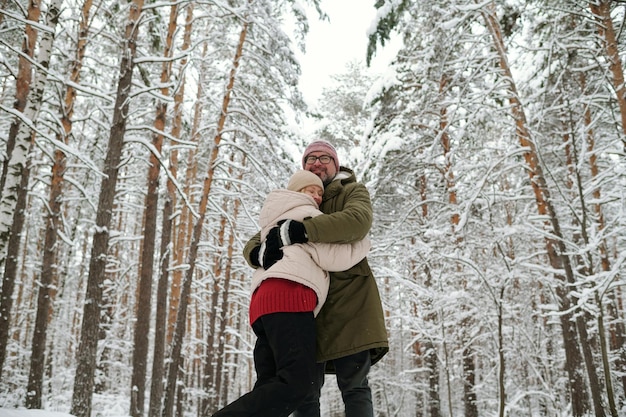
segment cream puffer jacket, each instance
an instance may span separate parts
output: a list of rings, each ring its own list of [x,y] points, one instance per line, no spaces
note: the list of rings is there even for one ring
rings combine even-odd
[[[362,240],[349,244],[323,243],[315,243],[295,244],[283,247],[283,258],[267,270],[260,268],[256,269],[252,278],[251,294],[266,278],[277,278],[288,279],[302,284],[313,289],[317,293],[318,303],[314,311],[315,317],[326,300],[329,286],[329,275],[327,271],[343,271],[350,268],[365,258],[371,247],[371,241],[367,237]],[[288,219],[301,221],[306,218],[321,215],[313,198],[306,194],[283,189],[278,189],[269,193],[260,212],[261,238],[263,242],[269,231],[273,227],[281,220]]]

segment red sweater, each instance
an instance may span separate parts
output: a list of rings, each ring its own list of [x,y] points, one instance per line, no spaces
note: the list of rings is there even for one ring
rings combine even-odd
[[[296,282],[285,279],[275,278],[269,278],[264,280],[252,295],[249,310],[250,324],[254,323],[260,316],[267,314],[279,312],[306,312],[313,311],[317,304],[317,296],[314,290],[306,286]]]

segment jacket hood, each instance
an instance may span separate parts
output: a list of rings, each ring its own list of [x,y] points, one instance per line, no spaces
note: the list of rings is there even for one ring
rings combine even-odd
[[[284,214],[292,210],[296,209],[300,210],[303,206],[312,208],[317,210],[317,205],[314,200],[310,195],[285,189],[278,189],[270,192],[267,197],[261,210],[259,218],[260,225],[262,229],[262,234],[268,226],[273,226],[279,221],[285,218]]]

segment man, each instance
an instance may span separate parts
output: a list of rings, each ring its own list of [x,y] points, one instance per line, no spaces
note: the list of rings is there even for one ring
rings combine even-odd
[[[371,366],[383,357],[389,350],[382,306],[378,288],[366,258],[347,271],[331,273],[330,287],[326,302],[316,318],[317,358],[319,365],[319,381],[311,394],[295,412],[295,417],[320,417],[319,403],[321,388],[324,382],[324,372],[335,373],[345,406],[345,417],[373,417],[372,397],[367,377]],[[372,224],[373,214],[369,193],[362,183],[357,182],[352,170],[340,166],[335,148],[327,141],[315,141],[304,150],[302,161],[303,168],[316,174],[324,183],[325,189],[320,209],[325,214],[300,221],[288,220],[271,231],[262,246],[258,234],[251,239],[244,248],[244,255],[250,266],[268,268],[282,256],[280,248],[285,245],[304,242],[349,243],[363,239],[368,233]]]

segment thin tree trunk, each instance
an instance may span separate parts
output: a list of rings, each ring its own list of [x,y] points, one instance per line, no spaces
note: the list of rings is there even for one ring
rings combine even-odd
[[[27,24],[24,31],[24,40],[21,54],[18,61],[18,74],[16,80],[16,91],[14,109],[19,112],[23,112],[26,106],[32,78],[32,67],[30,59],[33,57],[37,38],[37,31],[33,25]],[[2,371],[6,356],[7,345],[9,341],[9,335],[10,317],[13,304],[13,293],[15,285],[15,279],[4,274],[2,281],[2,289],[0,301],[0,381],[2,375]],[[5,194],[15,195],[19,181],[12,183],[13,190],[5,189],[7,175],[10,166],[13,175],[21,176],[26,161],[20,161],[19,165],[15,166],[16,161],[11,162],[18,132],[21,121],[17,117],[10,126],[6,147],[6,159],[3,163],[0,178],[0,204],[5,200]],[[13,212],[16,208],[12,205],[11,201],[7,201],[1,207],[0,217],[1,221],[0,230],[0,269],[5,269],[6,251],[13,221]],[[31,0],[28,6],[27,21],[38,22],[40,17],[40,0]],[[28,143],[19,145],[29,147]]]
[[[609,331],[610,335],[609,340],[611,350],[615,351],[616,355],[615,364],[619,373],[622,386],[622,390],[626,393],[626,327],[620,313],[618,289],[610,290],[606,293],[609,302],[606,303],[607,313],[610,319]],[[584,120],[586,128],[587,153],[589,156],[589,161],[591,176],[594,181],[599,177],[599,170],[595,146],[594,132],[592,126],[592,118],[590,106],[586,106],[584,110]],[[593,206],[599,236],[603,234],[606,227],[601,202],[601,190],[599,185],[593,189],[592,195],[595,202]],[[598,249],[600,254],[600,264],[603,272],[609,272],[611,268],[608,252],[606,239],[602,238],[598,245]],[[586,77],[584,73],[579,76],[583,92],[586,85]],[[607,379],[610,379],[610,375],[607,375]]]
[[[207,365],[204,377],[206,382],[212,383],[205,391],[213,394],[205,401],[206,405],[202,408],[204,415],[211,415],[226,403],[227,399],[217,395],[223,388],[222,384],[223,380],[222,375],[224,370],[226,333],[226,325],[227,319],[230,314],[228,300],[232,271],[232,267],[234,236],[233,225],[227,221],[226,216],[222,217],[218,246],[221,248],[225,246],[225,234],[227,226],[230,225],[230,230],[226,252],[226,256],[222,257],[226,263],[219,262],[220,268],[214,275],[216,279],[213,296],[216,305],[213,309],[212,320],[209,328],[211,333],[209,339],[211,343],[207,345],[210,355],[206,358]],[[237,218],[241,200],[235,198],[232,210],[228,210],[224,206],[225,212],[232,211],[232,219]],[[218,276],[223,278],[221,289],[222,296],[221,303],[218,308],[217,303],[220,286],[216,284]],[[216,326],[216,319],[218,310],[220,314],[220,325],[218,330]],[[233,175],[232,164],[229,168],[229,178]],[[245,166],[246,160],[245,155],[240,165]],[[243,178],[243,171],[238,176],[239,181]],[[225,186],[229,189],[233,186],[229,183]],[[217,349],[212,351],[215,346],[217,340]]]
[[[6,354],[6,344],[8,339],[14,287],[17,276],[18,259],[22,232],[24,222],[30,172],[28,155],[33,146],[35,135],[34,126],[36,125],[43,98],[45,88],[56,26],[59,18],[60,6],[59,2],[54,2],[50,7],[46,20],[47,25],[53,28],[43,34],[38,50],[38,62],[41,69],[35,73],[35,82],[29,96],[23,115],[24,120],[19,124],[15,138],[15,145],[9,161],[6,181],[0,205],[0,209],[3,213],[0,235],[1,244],[8,243],[7,247],[1,247],[0,252],[6,251],[6,261],[4,271],[2,295],[0,310],[0,340],[5,341],[0,344],[0,371],[3,366]],[[48,313],[47,309],[42,311],[44,324]],[[45,345],[41,350],[42,356],[45,349]],[[11,217],[10,224],[5,221]]]
[[[220,280],[224,277],[223,262],[215,261],[213,271],[213,290],[211,294],[211,314],[210,321],[208,325],[207,350],[202,385],[204,392],[208,394],[208,398],[204,398],[201,410],[205,415],[211,415],[217,411],[224,403],[228,399],[222,398],[218,395],[220,388],[220,376],[221,372],[219,362],[220,358],[219,353],[219,346],[216,350],[216,345],[220,345],[224,339],[224,333],[217,327],[218,317],[218,312],[221,313],[220,320],[224,320],[226,312],[223,310],[226,306],[223,300],[220,306],[219,294],[227,292],[225,286],[220,284]],[[221,215],[220,227],[216,243],[219,253],[215,253],[215,259],[229,259],[221,256],[225,245],[225,235],[227,224],[227,218]],[[224,200],[223,212],[228,212],[226,205],[228,201]],[[231,175],[233,169],[229,168]]]
[[[26,397],[26,408],[41,409],[41,400],[45,360],[45,348],[47,337],[47,328],[52,311],[51,306],[54,299],[53,294],[53,289],[58,281],[57,234],[61,226],[61,200],[64,176],[66,168],[66,157],[64,151],[55,148],[50,190],[48,200],[49,212],[46,221],[41,275],[34,332],[33,336],[29,378]],[[83,5],[75,60],[71,68],[70,81],[67,86],[61,118],[63,132],[57,133],[57,139],[61,142],[67,144],[72,124],[73,108],[76,96],[76,92],[72,85],[79,83],[81,66],[84,57],[88,28],[88,22],[89,12],[92,4],[91,0],[87,0]],[[51,9],[49,13],[55,10],[58,15],[58,9]]]
[[[618,417],[618,413],[615,398],[610,366],[610,360],[607,346],[604,319],[604,309],[601,297],[600,296],[597,291],[594,292],[598,310],[597,315],[597,323],[600,342],[601,356],[602,367],[605,377],[606,396],[610,412],[612,417]]]
[[[506,369],[506,364],[504,352],[504,337],[503,333],[504,321],[503,303],[505,287],[503,284],[500,291],[497,308],[498,314],[498,365],[499,363],[498,372],[498,388],[499,398],[498,417],[505,417],[506,399],[506,383],[505,379]]]
[[[129,9],[129,19],[126,27],[125,40],[120,67],[120,75],[107,153],[103,170],[104,176],[101,184],[90,261],[80,340],[77,356],[77,365],[70,413],[77,417],[90,417],[92,406],[92,399],[96,366],[97,345],[101,312],[102,288],[105,272],[109,239],[109,232],[116,186],[125,134],[133,72],[139,21],[142,13],[143,0],[134,0]]]
[[[188,204],[182,204],[177,225],[173,231],[174,246],[173,250],[174,264],[179,267],[172,272],[172,278],[170,299],[167,328],[167,343],[171,345],[176,324],[176,318],[179,307],[183,273],[182,266],[187,255],[193,222],[192,221],[191,205],[194,201],[194,197],[190,192],[197,176],[197,154],[195,149],[190,149],[187,158],[184,193],[189,199]],[[191,138],[194,143],[199,143],[199,128],[202,116],[204,93],[202,86],[205,81],[205,69],[202,63],[199,72],[198,88],[194,105],[194,112]],[[192,10],[188,10],[185,32],[191,32],[193,23]],[[201,56],[201,62],[207,56],[208,46],[205,42]]]
[[[34,26],[30,24],[26,24],[24,32],[24,40],[21,53],[18,59],[18,73],[16,79],[16,92],[14,105],[14,109],[19,112],[23,112],[26,106],[32,80],[32,66],[31,59],[33,58],[37,40],[38,32]],[[9,164],[16,141],[16,138],[21,121],[17,117],[11,124],[6,144],[6,159],[3,163],[0,178],[0,198],[3,197]],[[26,17],[27,21],[38,23],[40,18],[41,10],[41,0],[30,0]],[[0,268],[5,259],[0,259]],[[4,257],[4,248],[0,253]]]
[[[580,366],[582,360],[576,335],[576,329],[580,332],[580,342],[585,352],[584,359],[588,359],[590,355],[589,343],[586,338],[586,326],[579,314],[573,318],[572,309],[577,303],[568,290],[569,286],[575,285],[571,263],[564,245],[560,225],[551,201],[550,194],[543,173],[535,145],[528,129],[526,119],[506,56],[506,50],[500,26],[491,3],[489,12],[483,8],[482,13],[488,29],[492,36],[493,43],[500,62],[500,66],[509,85],[511,111],[516,124],[518,138],[522,147],[527,150],[524,156],[531,185],[533,189],[539,214],[548,218],[544,225],[550,229],[552,237],[548,235],[544,238],[551,267],[555,270],[561,270],[565,271],[565,277],[559,274],[555,276],[558,283],[555,290],[560,302],[560,315],[566,355],[566,362],[565,366],[568,373],[573,417],[582,417],[589,409],[584,378]],[[593,371],[586,362],[588,375],[593,376]],[[602,415],[601,410],[596,409],[596,416]]]
[[[220,144],[229,108],[230,99],[243,50],[248,28],[248,22],[244,21],[225,94],[223,98],[221,111],[217,125],[217,132],[214,138],[214,144],[208,164],[208,171],[203,184],[202,194],[199,204],[198,216],[193,228],[193,233],[188,256],[188,268],[185,272],[180,301],[180,307],[178,311],[172,347],[172,351],[165,396],[164,417],[172,417],[175,397],[175,390],[178,371],[182,364],[181,357],[183,337],[186,331],[185,326],[188,302],[198,249],[202,233],[204,220],[215,169],[215,164],[218,158]]]
[[[424,363],[427,369],[427,378],[428,382],[427,391],[427,412],[429,417],[441,417],[441,407],[439,393],[440,386],[439,379],[439,363],[436,348],[432,342],[428,341],[424,344],[423,349]]]
[[[443,151],[444,163],[444,178],[448,195],[448,202],[454,211],[451,216],[450,220],[452,233],[456,236],[455,242],[459,245],[462,241],[462,236],[458,234],[458,228],[460,220],[458,209],[455,178],[453,168],[451,143],[448,131],[447,109],[443,104],[440,109],[439,120],[439,131],[438,133]],[[461,344],[465,347],[462,349],[463,391],[464,410],[466,417],[478,417],[477,398],[475,382],[475,373],[476,373],[473,348],[466,338],[464,329],[469,329],[472,325],[470,315],[466,314],[461,323],[461,330],[463,334]],[[446,91],[448,80],[446,75],[442,73],[439,85],[439,96],[442,101]],[[464,280],[462,283],[464,291],[466,288],[466,283]],[[457,272],[461,272],[459,264],[457,266]]]
[[[154,123],[155,132],[152,142],[154,149],[150,152],[148,176],[147,180],[148,184],[145,200],[145,207],[143,227],[143,240],[139,276],[139,291],[137,305],[133,348],[130,405],[130,416],[135,417],[143,416],[145,397],[145,392],[150,325],[152,306],[152,286],[158,212],[159,180],[161,164],[160,157],[164,137],[162,133],[165,129],[167,109],[167,103],[160,100],[156,107],[156,115]],[[178,3],[173,3],[170,9],[170,17],[164,52],[164,58],[160,80],[162,97],[170,96],[169,85],[171,77],[172,62],[170,58],[172,54],[174,34],[177,29]]]
[[[167,315],[168,309],[167,302],[169,282],[169,270],[172,246],[173,226],[173,209],[176,205],[176,186],[174,182],[178,175],[178,152],[175,148],[171,150],[169,161],[170,174],[167,181],[167,192],[162,215],[162,232],[160,250],[161,255],[159,276],[157,292],[156,309],[155,335],[149,408],[148,417],[157,417],[161,414],[165,371],[164,366],[167,331]],[[174,96],[174,113],[171,136],[180,139],[182,128],[183,103],[185,87],[185,70],[187,61],[186,57],[181,60],[181,67],[179,88]],[[183,41],[182,50],[187,51],[191,44],[191,33],[193,18],[193,3],[186,5],[187,11],[185,30]]]
[[[430,340],[426,340],[422,344],[421,352],[416,352],[416,354],[422,354],[427,376],[428,386],[426,399],[427,403],[427,415],[430,417],[441,417],[441,407],[439,373],[440,375],[439,360],[439,356],[437,352],[437,347]],[[427,218],[428,214],[427,195],[427,179],[425,175],[421,174],[416,181],[415,187],[419,192],[422,210],[421,214],[423,218]],[[427,264],[424,269],[424,274],[426,278],[423,285],[427,288],[431,288],[433,284],[430,268]],[[426,320],[432,322],[436,321],[436,315],[431,312],[426,316]],[[433,306],[430,298],[424,308],[428,311],[432,311]],[[416,304],[415,308],[419,308]]]
[[[161,254],[159,278],[157,287],[156,306],[155,335],[153,358],[152,375],[148,417],[158,417],[161,411],[163,390],[164,367],[165,351],[166,325],[167,312],[168,276],[169,262],[171,249],[172,221],[172,207],[174,203],[172,196],[169,191],[164,203],[160,252]]]
[[[569,174],[566,185],[573,195],[579,198],[581,210],[580,221],[575,220],[574,225],[578,227],[580,231],[574,234],[574,238],[581,247],[591,247],[588,228],[591,217],[588,212],[582,181],[580,177],[578,152],[572,135],[566,133],[564,138],[566,158]],[[586,364],[588,368],[589,380],[596,415],[604,416],[602,400],[602,388],[590,348],[583,350]],[[604,365],[608,363],[606,343],[604,336],[604,327],[602,302],[598,290],[593,289],[598,310],[595,317],[598,327],[601,358]],[[578,255],[579,268],[580,273],[587,277],[586,282],[591,288],[598,288],[595,279],[588,279],[594,275],[594,262],[590,251],[586,251],[585,256]],[[607,366],[603,366],[605,373],[605,383],[609,405],[612,415],[616,414],[611,376]],[[582,340],[591,340],[586,334],[586,324],[583,324],[580,330]],[[588,311],[581,312],[585,322],[592,322],[593,318]],[[564,125],[564,131],[569,131]],[[597,410],[602,410],[599,415]],[[569,124],[574,125],[572,120]]]
[[[625,80],[622,63],[620,58],[617,37],[610,14],[612,0],[593,0],[589,2],[589,6],[596,19],[599,33],[604,43],[605,51],[609,64],[609,69],[613,76],[613,86],[615,90],[620,111],[622,132],[626,135],[626,91]],[[626,140],[622,139],[623,150],[626,152]]]
[[[210,301],[211,309],[206,346],[206,354],[202,385],[203,391],[209,396],[204,399],[201,408],[202,412],[206,415],[211,415],[217,411],[222,404],[219,402],[226,400],[217,395],[219,383],[216,377],[217,371],[216,360],[217,362],[217,355],[215,347],[217,340],[224,336],[218,332],[217,327],[218,305],[220,290],[218,283],[218,279],[221,275],[221,271],[219,267],[220,263],[216,261],[213,276],[213,288]],[[217,245],[219,248],[223,247],[223,241],[226,219],[222,217]]]
[[[226,333],[226,327],[230,317],[229,302],[228,303],[231,277],[231,270],[230,263],[232,259],[232,243],[234,239],[234,233],[231,229],[229,240],[228,254],[227,256],[228,262],[224,276],[220,314],[220,325],[217,333],[222,336],[218,339],[218,343],[216,355],[217,359],[216,364],[216,376],[215,374],[216,387],[215,392],[220,392],[223,388],[227,388],[223,384],[226,379],[222,377],[224,373],[225,353],[225,348],[227,336]],[[235,207],[235,212],[238,210]]]

